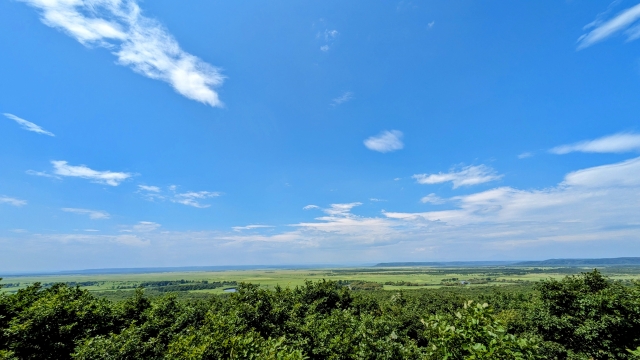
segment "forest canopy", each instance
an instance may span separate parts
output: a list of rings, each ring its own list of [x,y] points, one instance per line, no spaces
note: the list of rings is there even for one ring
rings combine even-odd
[[[124,301],[109,301],[80,288],[61,283],[46,287],[37,283],[11,294],[0,294],[0,359],[630,359],[639,358],[640,336],[640,283],[631,285],[611,280],[595,270],[587,273],[540,281],[531,291],[511,291],[489,288],[472,296],[446,288],[415,293],[356,290],[376,287],[366,283],[349,286],[333,281],[306,282],[304,286],[269,290],[253,284],[240,283],[235,293],[195,300],[179,299],[174,292],[151,298],[140,289]]]

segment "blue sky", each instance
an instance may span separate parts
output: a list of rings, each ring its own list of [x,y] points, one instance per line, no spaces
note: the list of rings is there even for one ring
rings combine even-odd
[[[500,260],[576,257],[637,256],[640,252],[640,133],[638,118],[640,107],[640,5],[631,1],[602,2],[392,1],[259,2],[91,0],[10,0],[0,2],[0,205],[0,271],[32,271],[116,267],[254,264],[374,263],[381,261]]]

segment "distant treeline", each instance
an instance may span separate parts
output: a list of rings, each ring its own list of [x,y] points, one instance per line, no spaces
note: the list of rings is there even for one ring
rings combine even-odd
[[[154,291],[163,292],[188,291],[197,290],[213,289],[228,286],[233,286],[237,285],[237,281],[220,281],[210,282],[206,280],[199,281],[195,280],[177,280],[173,281],[154,281],[142,282],[137,284],[127,285],[122,285],[114,286],[114,289],[126,289],[147,288]]]

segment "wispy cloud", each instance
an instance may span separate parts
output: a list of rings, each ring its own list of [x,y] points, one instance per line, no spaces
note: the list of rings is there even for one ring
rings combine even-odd
[[[218,192],[201,191],[197,192],[190,192],[175,194],[171,201],[185,205],[194,207],[199,208],[206,208],[211,206],[207,204],[203,204],[198,201],[202,200],[217,197],[218,197],[222,194]]]
[[[269,228],[273,228],[274,226],[267,225],[251,224],[253,225],[241,226],[236,226],[231,228],[235,231],[249,230],[258,229]]]
[[[305,210],[316,209],[320,208],[316,205],[307,205],[302,208]]]
[[[523,153],[522,153],[517,156],[519,160],[520,159],[523,159],[533,157],[533,153],[531,152],[525,152]]]
[[[364,141],[364,145],[370,150],[377,151],[383,153],[390,152],[402,149],[404,145],[402,141],[403,133],[397,130],[392,130],[390,131],[384,131],[377,135],[368,138]]]
[[[120,183],[133,176],[133,174],[121,172],[101,171],[97,171],[89,168],[84,165],[76,166],[68,165],[67,161],[52,161],[54,168],[54,174],[67,177],[78,177],[90,180],[97,183],[113,186],[118,186]]]
[[[161,189],[157,186],[156,186],[138,185],[138,188],[145,191],[157,193],[161,192]]]
[[[640,161],[639,157],[626,161],[583,169],[566,174],[564,180],[552,187],[526,190],[509,187],[501,187],[446,199],[447,209],[421,212],[384,211],[380,215],[364,216],[357,213],[359,202],[333,204],[322,208],[323,214],[311,220],[292,224],[284,230],[253,228],[251,232],[233,231],[167,231],[159,232],[156,225],[143,225],[140,229],[149,228],[151,232],[133,231],[135,225],[127,228],[130,233],[121,235],[73,234],[19,235],[50,250],[54,258],[62,253],[59,248],[67,243],[95,250],[86,252],[92,263],[98,260],[103,267],[114,266],[102,262],[106,254],[119,260],[126,259],[131,264],[139,264],[142,258],[151,263],[176,259],[189,259],[175,266],[215,260],[219,264],[258,263],[284,264],[302,263],[399,261],[507,259],[540,258],[558,256],[589,257],[616,256],[637,251],[640,226],[637,205],[640,200]],[[0,237],[3,254],[24,254],[24,242],[9,242]],[[136,251],[126,252],[107,244],[145,245],[143,258]],[[4,256],[9,262],[17,256]]]
[[[188,98],[213,106],[223,106],[214,88],[222,84],[224,78],[217,68],[182,50],[177,42],[158,21],[144,16],[135,0],[20,0],[41,11],[42,21],[47,25],[61,30],[86,46],[99,46],[109,49],[118,59],[119,64],[126,66],[147,77],[167,82],[179,93]]]
[[[640,4],[626,9],[616,15],[612,18],[604,21],[602,20],[597,20],[586,26],[585,29],[592,29],[578,39],[578,50],[583,49],[592,45],[620,32],[624,32],[627,37],[627,41],[631,41],[640,38],[640,25],[637,23],[640,18]]]
[[[468,186],[481,184],[501,179],[504,176],[497,174],[495,170],[485,165],[480,165],[476,166],[467,166],[458,171],[453,170],[447,173],[429,174],[417,174],[412,176],[420,184],[435,184],[447,182],[453,182],[453,189],[463,186]]]
[[[54,137],[55,135],[54,134],[50,132],[45,130],[39,126],[31,122],[9,113],[4,113],[4,116],[16,122],[24,129],[28,131],[35,132],[41,134],[50,136]]]
[[[446,202],[446,200],[438,196],[434,193],[432,193],[428,195],[421,198],[421,202],[424,203],[438,204],[442,204]]]
[[[58,176],[57,176],[50,174],[46,172],[41,172],[32,170],[28,170],[27,169],[26,174],[34,176],[46,177],[51,178],[58,179],[62,179]]]
[[[154,231],[161,227],[161,225],[157,223],[148,221],[140,221],[135,225],[131,227],[134,232],[145,233]]]
[[[222,196],[222,193],[218,192],[202,191],[192,191],[181,193],[177,193],[178,186],[172,185],[168,187],[169,192],[163,192],[161,188],[157,186],[142,185],[138,185],[139,192],[143,195],[144,198],[151,201],[158,200],[168,200],[172,202],[194,207],[199,208],[205,208],[210,207],[210,205],[200,203],[201,200]]]
[[[27,201],[5,196],[0,196],[0,204],[2,204],[2,203],[11,205],[16,206],[23,206],[27,204]]]
[[[108,219],[110,218],[110,214],[106,212],[86,209],[76,208],[62,208],[61,210],[65,212],[68,212],[81,215],[85,215],[89,216],[90,219]]]
[[[317,38],[322,39],[324,43],[320,48],[321,51],[325,52],[329,51],[334,42],[337,38],[339,36],[339,32],[337,30],[333,29],[325,29],[324,32],[320,32],[317,34]]]
[[[573,152],[600,153],[621,153],[635,151],[640,151],[640,134],[628,133],[619,133],[612,135],[603,137],[593,140],[582,141],[577,143],[558,146],[548,150],[552,153],[557,154],[565,154]]]
[[[352,99],[353,99],[353,93],[349,91],[346,91],[340,96],[336,98],[332,99],[331,106],[335,106],[334,107],[349,101]]]

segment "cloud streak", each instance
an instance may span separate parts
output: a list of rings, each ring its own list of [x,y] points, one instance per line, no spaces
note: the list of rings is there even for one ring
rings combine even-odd
[[[54,134],[50,132],[45,130],[39,126],[31,122],[9,113],[4,113],[3,115],[8,118],[15,121],[16,122],[25,130],[53,137],[55,136]]]
[[[0,204],[7,204],[18,207],[23,206],[27,204],[27,201],[14,198],[5,196],[0,196]]]
[[[76,166],[69,165],[66,161],[52,161],[54,168],[54,174],[67,177],[78,177],[91,180],[92,182],[113,186],[117,186],[124,181],[133,176],[132,174],[123,172],[101,171],[97,171],[89,168],[84,165]]]
[[[190,192],[175,194],[171,200],[173,202],[181,204],[198,208],[207,208],[211,205],[199,203],[201,199],[202,200],[221,196],[219,192],[200,191],[198,192]]]
[[[62,211],[81,215],[85,215],[89,216],[90,219],[98,220],[99,219],[108,219],[110,218],[110,214],[106,212],[86,209],[76,208],[61,208]]]
[[[331,106],[337,106],[349,101],[352,99],[353,99],[353,93],[349,91],[346,91],[340,96],[331,100]]]
[[[42,22],[51,27],[61,30],[86,46],[99,46],[109,49],[118,58],[117,63],[129,67],[136,72],[147,77],[169,83],[178,93],[190,99],[216,107],[223,106],[215,89],[223,83],[224,78],[218,69],[181,49],[177,41],[163,27],[158,21],[144,16],[135,0],[20,0],[40,10]]]
[[[375,136],[370,137],[364,140],[364,145],[370,150],[379,152],[384,153],[396,151],[401,149],[404,147],[404,143],[402,142],[403,132],[396,130],[392,130],[390,131],[384,131],[379,134]]]
[[[554,154],[567,154],[573,152],[598,153],[622,153],[636,151],[640,151],[640,134],[628,133],[619,133],[592,140],[582,141],[577,143],[558,146],[551,149],[548,151]]]
[[[586,26],[585,29],[594,28],[587,33],[582,35],[578,40],[578,50],[586,48],[594,44],[602,41],[615,34],[623,31],[627,37],[627,41],[631,41],[640,38],[640,26],[637,22],[640,18],[640,4],[639,4],[624,10],[612,18],[606,21],[600,21],[598,20]]]
[[[480,165],[476,166],[468,166],[463,168],[459,171],[450,171],[449,173],[427,174],[418,174],[411,176],[420,184],[436,184],[448,182],[452,182],[454,189],[463,186],[469,186],[481,184],[501,179],[503,175],[496,174],[495,170],[485,165]]]

